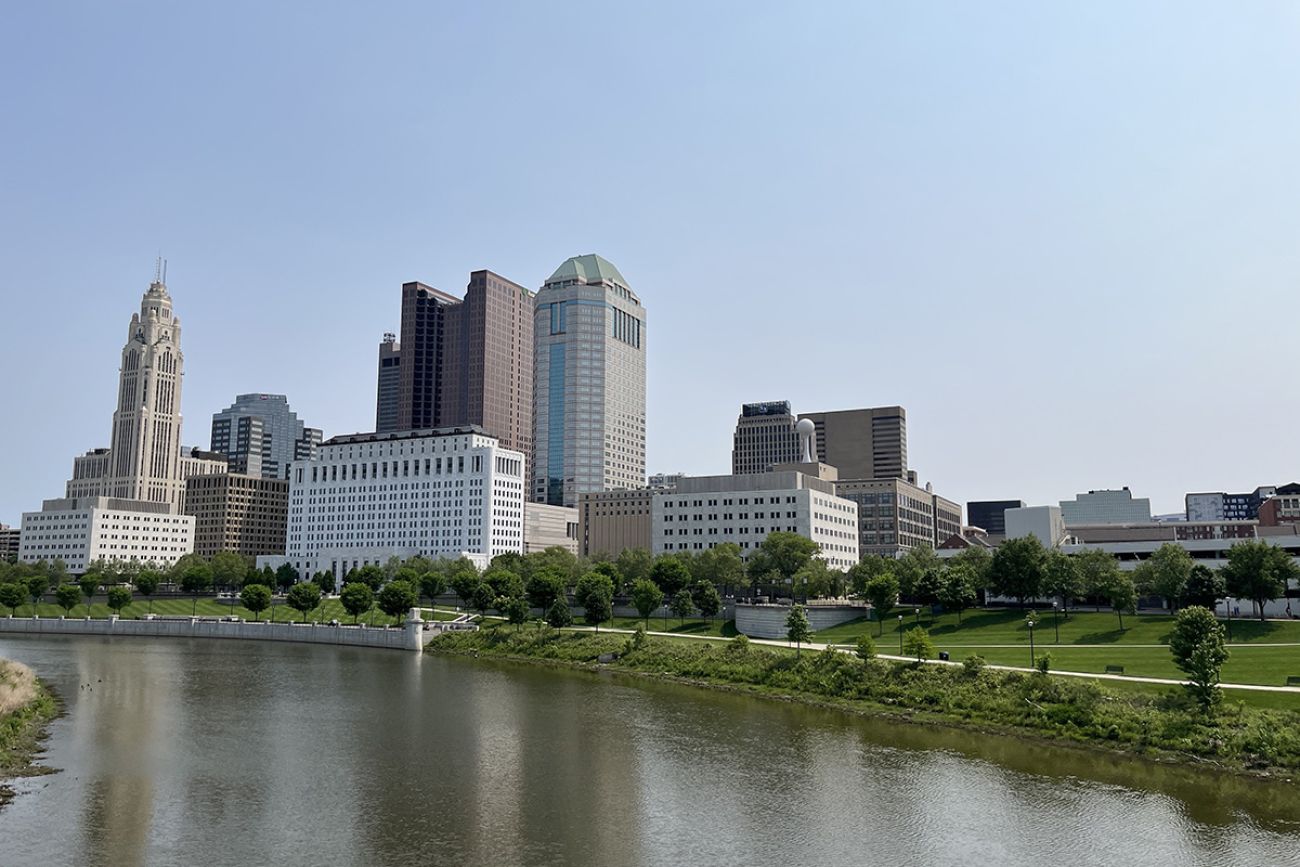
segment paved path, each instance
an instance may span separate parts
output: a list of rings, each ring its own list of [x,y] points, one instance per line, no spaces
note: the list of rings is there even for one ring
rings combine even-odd
[[[1066,671],[1053,669],[1050,674],[1061,676],[1176,686],[1187,685],[1187,681],[1173,679],[1113,674]],[[1300,687],[1229,683],[1219,683],[1223,689],[1300,694]],[[678,633],[651,631],[647,635],[673,638],[727,642],[734,639],[718,636],[685,635]],[[854,653],[853,649],[847,646],[810,643],[802,646],[811,651],[821,651],[830,646],[839,652]],[[792,645],[785,641],[750,638],[750,644],[787,648]],[[986,664],[988,669],[1033,673],[1037,669],[1026,667]],[[911,657],[878,653],[879,658],[900,661],[916,661]],[[957,661],[925,660],[930,664],[955,666],[963,664]],[[612,633],[631,634],[634,630],[618,628],[609,628],[601,631]],[[580,631],[593,631],[591,627],[573,627]],[[1008,647],[1023,648],[1021,644]],[[1150,645],[1154,647],[1162,647],[1167,645]],[[1115,645],[1099,645],[1107,648]],[[1128,648],[1136,645],[1121,645]],[[1240,646],[1251,645],[1233,645],[1234,649]],[[986,648],[995,645],[981,645]]]

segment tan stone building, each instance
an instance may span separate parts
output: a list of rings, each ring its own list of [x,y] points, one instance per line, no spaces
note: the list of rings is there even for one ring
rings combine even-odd
[[[858,503],[859,543],[861,555],[875,554],[886,557],[896,557],[909,550],[923,545],[936,548],[951,537],[960,534],[962,526],[960,505],[900,478],[879,478],[859,480],[842,480],[835,483],[835,494]]]
[[[220,551],[227,550],[251,557],[284,553],[286,549],[289,480],[221,473],[188,477],[185,500],[187,513],[195,517],[194,553],[204,557],[210,557]]]
[[[652,509],[654,496],[664,490],[643,488],[639,489],[582,493],[578,500],[580,553],[585,556],[601,553],[616,557],[625,550],[639,548],[650,551],[652,547]]]
[[[542,551],[550,547],[562,547],[576,554],[580,553],[579,532],[579,510],[575,508],[524,501],[524,554]]]

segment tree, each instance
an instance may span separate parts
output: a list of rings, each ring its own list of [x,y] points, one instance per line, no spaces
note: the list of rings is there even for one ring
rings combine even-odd
[[[188,566],[180,576],[180,584],[182,591],[193,595],[192,615],[197,615],[197,600],[199,595],[212,587],[212,573],[207,564],[201,561],[197,561]]]
[[[683,588],[687,587],[692,580],[692,576],[687,566],[678,558],[667,554],[663,554],[656,558],[650,572],[650,579],[670,598]]]
[[[880,625],[878,634],[883,635],[883,625],[884,619],[889,613],[897,602],[899,591],[898,581],[891,572],[886,571],[878,574],[867,580],[862,592],[872,607],[874,614]]]
[[[866,588],[868,583],[877,576],[887,572],[892,572],[889,562],[879,555],[869,554],[863,557],[861,561],[850,568],[847,574],[848,580],[853,592],[866,599]]]
[[[243,585],[258,584],[274,591],[276,584],[276,573],[268,567],[259,570],[254,567],[249,567],[243,579]]]
[[[843,588],[844,578],[843,574],[830,568],[825,560],[815,556],[802,566],[794,575],[792,581],[792,591],[796,597],[802,596],[805,602],[810,598],[820,598],[840,595]]]
[[[592,563],[589,570],[603,574],[610,578],[613,587],[616,594],[620,592],[624,585],[624,579],[617,567],[612,561],[604,560]]]
[[[1181,602],[1185,606],[1196,605],[1206,607],[1212,611],[1216,609],[1218,601],[1226,596],[1226,587],[1222,576],[1218,571],[1201,564],[1195,564],[1190,571]]]
[[[319,589],[323,599],[336,592],[337,584],[336,578],[333,572],[329,570],[321,570],[312,575],[311,580]]]
[[[1289,581],[1297,578],[1300,574],[1289,553],[1281,548],[1260,539],[1235,543],[1228,551],[1228,561],[1222,570],[1227,592],[1232,597],[1250,599],[1255,603],[1260,620],[1265,620],[1264,608],[1266,603],[1285,594]]]
[[[129,586],[125,585],[118,585],[109,589],[107,593],[107,606],[120,617],[122,609],[128,606],[132,603],[132,592]]]
[[[345,575],[344,583],[365,583],[373,593],[378,591],[383,585],[387,579],[387,574],[383,568],[374,564],[366,564]]]
[[[299,576],[297,571],[290,563],[286,562],[278,567],[275,571],[275,586],[283,593],[287,593],[298,581]]]
[[[663,604],[664,594],[658,585],[646,578],[642,578],[632,583],[631,596],[633,604],[641,618],[646,621],[647,627],[650,616]]]
[[[898,579],[901,595],[910,598],[915,598],[920,602],[925,601],[919,598],[920,594],[928,589],[932,589],[933,585],[928,588],[923,584],[926,576],[939,571],[943,564],[930,546],[922,545],[910,549],[893,564],[893,571]]]
[[[723,587],[729,591],[732,585],[741,583],[744,579],[745,565],[739,544],[729,542],[725,542],[703,551],[696,561],[697,584],[708,583],[716,587]]]
[[[447,568],[447,576],[448,584],[461,600],[462,605],[470,606],[472,602],[474,593],[480,583],[480,576],[472,561],[462,557],[449,564]]]
[[[979,591],[985,589],[988,585],[988,574],[991,567],[992,556],[988,550],[982,547],[971,546],[962,550],[946,562],[950,569],[961,569],[969,574],[974,587]]]
[[[523,565],[522,574],[526,582],[535,572],[549,567],[555,569],[563,576],[567,586],[577,580],[582,572],[581,565],[576,555],[571,551],[561,546],[550,546],[542,551],[529,554],[523,558]]]
[[[100,585],[100,581],[98,576],[86,575],[78,583],[79,590],[85,598],[86,612],[88,618],[91,612],[90,607],[92,598],[99,589]]]
[[[71,609],[81,602],[82,597],[81,590],[77,585],[71,584],[65,584],[58,587],[55,592],[56,604],[65,610],[65,615],[70,615]]]
[[[572,624],[572,615],[569,607],[567,603],[564,599],[557,598],[546,611],[545,619],[549,626],[558,629],[567,627]]]
[[[669,604],[670,609],[674,615],[678,617],[682,622],[694,612],[695,607],[690,593],[685,587],[675,593],[672,597]]]
[[[875,643],[869,634],[864,632],[860,635],[856,641],[855,651],[857,656],[864,661],[872,659],[876,657],[877,651]]]
[[[152,613],[152,597],[157,590],[161,579],[161,574],[152,569],[142,569],[134,578],[133,582],[135,589],[149,600],[149,612]]]
[[[1105,595],[1111,606],[1118,615],[1121,632],[1124,628],[1123,623],[1123,613],[1127,612],[1132,613],[1136,612],[1137,594],[1135,586],[1130,575],[1117,569],[1111,577],[1111,584],[1105,591]]]
[[[1188,687],[1207,715],[1220,699],[1219,681],[1221,669],[1229,654],[1224,644],[1224,628],[1210,609],[1194,605],[1185,608],[1178,613],[1170,640],[1170,649],[1175,663],[1188,677],[1191,682]]]
[[[418,604],[418,592],[414,586],[405,580],[398,579],[388,582],[379,592],[376,599],[379,609],[386,615],[399,620]]]
[[[976,582],[974,570],[967,564],[959,563],[946,569],[939,589],[938,600],[945,608],[956,611],[959,626],[962,612],[977,602],[979,586]]]
[[[770,532],[750,558],[749,565],[752,575],[756,573],[763,577],[775,572],[782,581],[792,581],[794,576],[819,552],[820,546],[810,539],[795,533],[780,531]]]
[[[26,586],[33,605],[33,614],[37,615],[37,608],[41,599],[49,588],[49,581],[46,576],[38,574],[34,574],[27,577],[25,581]]]
[[[519,626],[527,621],[530,611],[530,607],[527,601],[521,597],[512,597],[506,603],[503,613],[509,623]]]
[[[1162,597],[1172,610],[1176,610],[1184,594],[1194,562],[1186,549],[1175,543],[1169,542],[1163,544],[1138,566],[1134,573],[1134,584],[1145,594],[1152,594]]]
[[[654,557],[645,548],[632,548],[621,551],[615,560],[615,564],[626,581],[634,583],[638,580],[649,579]]]
[[[1115,581],[1115,576],[1120,572],[1116,558],[1102,549],[1088,548],[1073,556],[1079,573],[1081,588],[1081,595],[1099,602],[1108,600],[1108,590]]]
[[[489,584],[485,581],[480,581],[471,594],[469,602],[472,606],[479,611],[481,617],[485,616],[487,610],[493,608],[496,599],[496,595]]]
[[[564,598],[567,592],[568,582],[567,575],[558,568],[553,566],[545,566],[534,571],[527,581],[525,587],[525,595],[531,606],[546,611],[556,600]]]
[[[373,593],[367,584],[360,582],[355,582],[344,585],[340,598],[341,603],[346,612],[353,616],[355,625],[360,614],[367,612],[371,609],[374,599]]]
[[[260,584],[246,584],[239,595],[240,604],[255,615],[255,620],[260,620],[260,613],[268,608],[271,604],[272,596],[270,588]]]
[[[0,605],[11,608],[11,616],[16,616],[16,608],[24,603],[29,595],[26,585],[15,581],[0,584]]]
[[[608,576],[597,572],[589,572],[580,579],[575,590],[575,600],[584,610],[584,620],[599,629],[599,624],[608,621],[612,616],[613,583]]]
[[[722,599],[715,584],[708,582],[697,582],[690,590],[692,601],[695,607],[703,617],[710,620],[722,610]]]
[[[495,597],[516,598],[522,598],[525,594],[525,585],[523,579],[516,573],[504,569],[490,568],[483,574],[483,580],[491,587]]]
[[[913,586],[912,596],[919,605],[931,606],[938,601],[943,594],[945,581],[944,571],[941,565],[927,568],[918,578]]]
[[[923,660],[935,657],[935,646],[928,632],[919,625],[905,632],[904,641],[904,650],[907,655],[915,655],[919,665]]]
[[[429,599],[431,607],[436,607],[436,598],[445,593],[447,588],[447,582],[442,570],[435,568],[430,568],[421,573],[418,580],[418,586],[421,594]]]
[[[1046,552],[1041,543],[1034,535],[1005,541],[992,556],[988,576],[990,588],[998,595],[1017,599],[1022,608],[1027,600],[1038,596],[1042,593],[1043,571]]]
[[[785,622],[788,641],[795,643],[796,647],[796,655],[799,656],[801,644],[810,640],[812,636],[812,631],[803,605],[794,604],[791,608]]]
[[[1054,549],[1045,553],[1042,590],[1050,596],[1060,598],[1063,610],[1067,617],[1071,600],[1078,597],[1083,591],[1082,577],[1076,559],[1058,550]]]
[[[303,582],[295,584],[289,588],[286,601],[290,607],[300,612],[304,618],[319,605],[322,599],[322,595],[318,586],[311,582]]]
[[[211,570],[213,583],[218,587],[236,589],[242,584],[246,575],[249,571],[250,564],[244,557],[232,551],[222,550],[213,555],[209,564]]]

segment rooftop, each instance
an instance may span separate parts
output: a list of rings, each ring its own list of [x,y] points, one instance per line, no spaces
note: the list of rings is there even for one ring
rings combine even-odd
[[[547,284],[564,281],[575,280],[589,284],[608,282],[614,283],[626,289],[630,289],[629,284],[614,265],[597,254],[589,254],[570,258],[560,265],[546,282]]]

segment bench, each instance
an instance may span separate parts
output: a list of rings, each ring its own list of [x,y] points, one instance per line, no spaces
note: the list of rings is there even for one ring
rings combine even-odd
[[[1300,676],[1288,676],[1286,682],[1286,686],[1300,686]]]
[[[1125,672],[1124,666],[1120,665],[1105,665],[1105,673],[1110,674],[1124,674]]]

